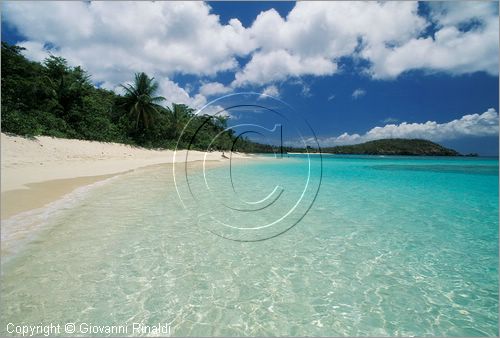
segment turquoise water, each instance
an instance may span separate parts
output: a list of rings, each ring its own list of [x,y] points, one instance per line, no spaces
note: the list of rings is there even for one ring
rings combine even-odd
[[[118,177],[89,191],[87,195],[50,214],[34,238],[7,261],[3,256],[1,284],[1,333],[6,334],[6,324],[91,323],[96,326],[169,323],[172,335],[411,335],[498,336],[498,160],[475,158],[425,158],[353,156],[324,156],[321,172],[317,156],[310,161],[300,156],[232,166],[233,187],[228,179],[228,167],[207,170],[207,190],[200,171],[189,171],[190,194],[184,179],[178,179],[180,199],[173,184],[170,166],[148,168]],[[321,187],[316,197],[315,188],[321,178]],[[19,217],[19,227],[27,221]]]

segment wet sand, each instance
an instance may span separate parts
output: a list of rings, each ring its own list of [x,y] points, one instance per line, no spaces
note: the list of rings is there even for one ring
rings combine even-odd
[[[186,161],[191,168],[201,168],[205,159],[205,166],[223,165],[230,162],[222,157],[222,152],[215,152],[207,153],[199,151],[178,151],[175,155],[173,150],[153,150],[120,144],[89,141],[61,139],[49,137],[40,137],[31,139],[1,134],[1,149],[2,153],[1,166],[1,219],[5,220],[19,213],[43,207],[48,204],[59,199],[80,187],[89,185],[106,179],[118,174],[123,174],[135,169],[164,164],[171,164],[175,161],[180,165],[184,165]],[[237,161],[251,157],[245,154],[233,154],[233,159]]]

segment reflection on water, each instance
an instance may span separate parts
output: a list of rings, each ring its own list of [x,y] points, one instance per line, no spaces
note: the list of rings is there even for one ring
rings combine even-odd
[[[493,175],[457,175],[455,169],[483,172],[485,166],[498,167],[498,161],[447,159],[328,158],[324,162],[323,182],[317,199],[306,217],[290,231],[271,240],[255,243],[244,243],[226,240],[211,234],[196,213],[183,209],[172,184],[172,175],[168,168],[153,168],[130,173],[90,191],[85,199],[75,202],[47,219],[39,235],[2,266],[0,334],[5,335],[8,322],[29,324],[73,322],[112,325],[170,323],[172,335],[245,335],[380,336],[411,335],[498,336],[498,178]],[[289,190],[303,186],[303,171],[297,165],[302,159],[294,158],[234,168],[235,187],[252,201],[266,194],[279,183]],[[209,175],[214,187],[230,188],[229,182],[221,181],[224,168],[218,168]],[[249,223],[256,215],[246,212],[244,217]],[[375,163],[386,170],[373,170]],[[211,201],[200,197],[200,204]]]
[[[484,175],[494,175],[498,176],[498,166],[490,165],[448,165],[444,164],[438,165],[413,165],[415,164],[408,165],[393,164],[389,165],[378,165],[370,166],[374,169],[380,170],[399,171],[423,171],[447,173],[469,174]]]

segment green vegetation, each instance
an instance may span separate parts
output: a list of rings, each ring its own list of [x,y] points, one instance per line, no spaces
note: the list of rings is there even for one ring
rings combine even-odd
[[[337,154],[351,154],[374,155],[404,155],[427,156],[459,156],[460,154],[454,150],[446,148],[431,141],[419,139],[399,139],[385,139],[377,140],[355,145],[341,146],[332,147],[323,149],[323,152]]]
[[[122,85],[122,87],[126,92],[123,98],[123,105],[130,114],[130,118],[136,121],[135,126],[137,131],[141,122],[142,122],[142,129],[146,130],[151,128],[153,122],[157,120],[162,108],[158,103],[165,100],[165,97],[154,96],[158,89],[158,84],[153,78],[149,78],[145,73],[139,73],[135,75],[135,85]]]
[[[192,108],[182,104],[172,104],[172,108],[159,104],[166,99],[158,95],[158,82],[144,73],[136,73],[134,83],[130,85],[123,85],[124,95],[119,95],[111,91],[96,87],[91,83],[89,74],[82,68],[69,66],[65,59],[51,55],[42,63],[29,61],[22,54],[22,48],[2,42],[1,57],[1,77],[2,131],[25,136],[45,135],[59,137],[124,143],[153,148],[174,148],[187,122],[191,120],[179,143],[178,147],[205,150],[215,138],[212,149],[228,150],[234,147],[234,150],[248,152],[272,152],[271,146],[258,144],[241,138],[235,143],[236,137],[231,131],[224,131],[227,127],[227,118],[220,116],[197,116]],[[221,137],[214,137],[222,132]]]
[[[125,95],[119,95],[114,92],[96,87],[91,83],[89,74],[80,67],[70,67],[64,58],[50,56],[42,63],[29,61],[22,54],[22,48],[2,42],[1,59],[2,72],[1,77],[2,131],[25,136],[46,135],[50,136],[132,144],[152,148],[174,148],[179,140],[179,147],[206,150],[209,146],[213,149],[268,153],[273,151],[273,146],[252,142],[247,139],[237,138],[231,130],[224,131],[227,127],[227,118],[220,116],[196,116],[194,109],[182,104],[174,104],[170,107],[160,104],[166,99],[158,95],[158,82],[144,73],[135,74],[134,84],[122,85]],[[356,145],[325,148],[323,152],[337,154],[406,155],[457,156],[457,152],[426,140],[384,139]],[[305,152],[303,148],[284,147],[284,152]],[[189,120],[188,128],[184,129]]]

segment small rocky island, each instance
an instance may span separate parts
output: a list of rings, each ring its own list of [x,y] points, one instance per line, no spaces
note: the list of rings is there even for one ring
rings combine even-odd
[[[329,147],[321,149],[323,153],[340,154],[374,155],[398,155],[421,156],[462,156],[458,152],[452,149],[446,148],[436,143],[427,140],[419,139],[401,139],[396,138],[392,139],[384,139],[371,141],[360,144],[352,145]]]

